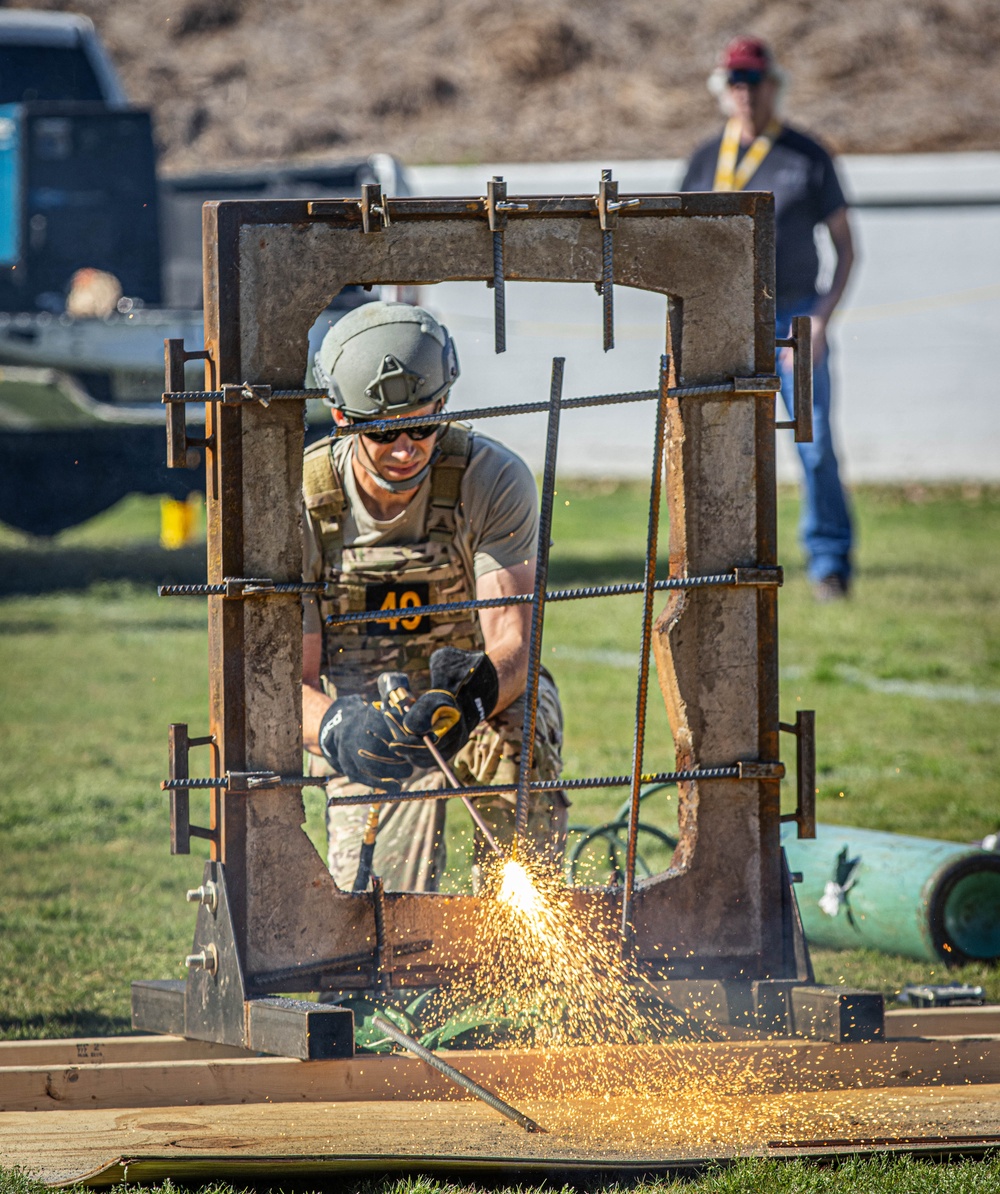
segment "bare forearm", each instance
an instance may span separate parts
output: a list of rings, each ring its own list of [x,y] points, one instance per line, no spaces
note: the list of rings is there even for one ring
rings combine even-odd
[[[487,653],[497,673],[499,685],[499,696],[493,712],[501,712],[524,692],[527,677],[531,616],[531,604],[519,604],[481,611],[481,622]],[[534,560],[529,563],[488,573],[477,581],[477,598],[491,598],[527,594],[533,592],[534,578]]]
[[[304,748],[311,753],[320,755],[318,738],[320,722],[332,702],[331,698],[322,689],[320,677],[322,650],[321,634],[307,633],[303,639],[303,674],[302,697],[303,737]]]
[[[846,208],[842,209],[829,217],[827,223],[836,255],[835,269],[831,284],[826,294],[819,299],[814,314],[826,324],[829,320],[844,294],[855,262],[855,253],[853,235]]]

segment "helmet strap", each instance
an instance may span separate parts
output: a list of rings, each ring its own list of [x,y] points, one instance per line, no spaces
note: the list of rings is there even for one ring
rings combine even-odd
[[[440,448],[436,445],[425,467],[413,476],[399,481],[391,481],[382,476],[377,470],[367,450],[360,442],[362,436],[356,436],[354,449],[356,457],[366,471],[380,488],[393,493],[407,492],[417,488],[421,484],[440,455]]]

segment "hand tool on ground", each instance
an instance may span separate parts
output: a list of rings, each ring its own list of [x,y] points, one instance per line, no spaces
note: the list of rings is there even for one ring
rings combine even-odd
[[[430,733],[423,736],[422,740],[441,772],[452,788],[459,790],[464,786],[455,775],[448,762],[440,752],[436,739],[448,733],[455,723],[455,710],[449,707],[443,707],[436,712]],[[406,674],[401,672],[383,672],[378,678],[378,687],[383,706],[394,710],[402,719],[415,701]],[[500,857],[505,857],[482,816],[468,797],[462,796],[462,801],[490,848]]]
[[[449,1064],[411,1037],[401,1031],[382,1016],[376,1013],[372,1019],[373,1025],[386,1034],[389,1038],[486,1103],[495,1110],[531,1133],[544,1133],[548,1131],[490,1091],[483,1087]]]

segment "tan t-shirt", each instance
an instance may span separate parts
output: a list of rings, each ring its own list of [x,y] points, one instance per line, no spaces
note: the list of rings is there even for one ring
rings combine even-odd
[[[471,455],[461,482],[456,541],[469,575],[477,579],[492,571],[528,562],[536,556],[537,547],[538,496],[534,478],[522,459],[498,441],[473,432]],[[392,520],[380,521],[370,514],[360,495],[350,459],[355,437],[346,437],[333,443],[334,464],[342,480],[348,508],[344,515],[343,540],[345,548],[422,543],[424,536],[430,491],[430,476],[426,477],[405,509]],[[303,580],[314,581],[322,579],[323,562],[318,527],[305,511],[303,515]],[[317,601],[308,597],[304,601],[304,629],[306,633],[322,631]]]

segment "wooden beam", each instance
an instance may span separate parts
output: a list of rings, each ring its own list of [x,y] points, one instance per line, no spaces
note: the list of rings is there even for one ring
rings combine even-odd
[[[515,1100],[548,1091],[632,1088],[638,1073],[647,1087],[668,1091],[680,1083],[721,1075],[735,1092],[754,1093],[1000,1082],[1000,1037],[990,1038],[861,1042],[849,1044],[783,1040],[548,1050],[468,1051],[444,1055],[470,1078]],[[350,1059],[304,1062],[282,1058],[228,1058],[216,1056],[202,1060],[23,1065],[0,1068],[0,1111],[32,1111],[81,1108],[117,1108],[236,1103],[341,1101],[390,1102],[459,1097],[456,1087],[415,1059],[400,1055],[360,1055]]]
[[[139,1035],[115,1037],[0,1041],[0,1072],[10,1067],[75,1066],[103,1063],[144,1062],[159,1062],[181,1060],[204,1060],[255,1056],[249,1051],[239,1048],[192,1040],[176,1035]]]
[[[888,1039],[900,1039],[910,1037],[976,1037],[1000,1035],[1000,1005],[987,1006],[899,1009],[885,1012],[885,1034]]]

